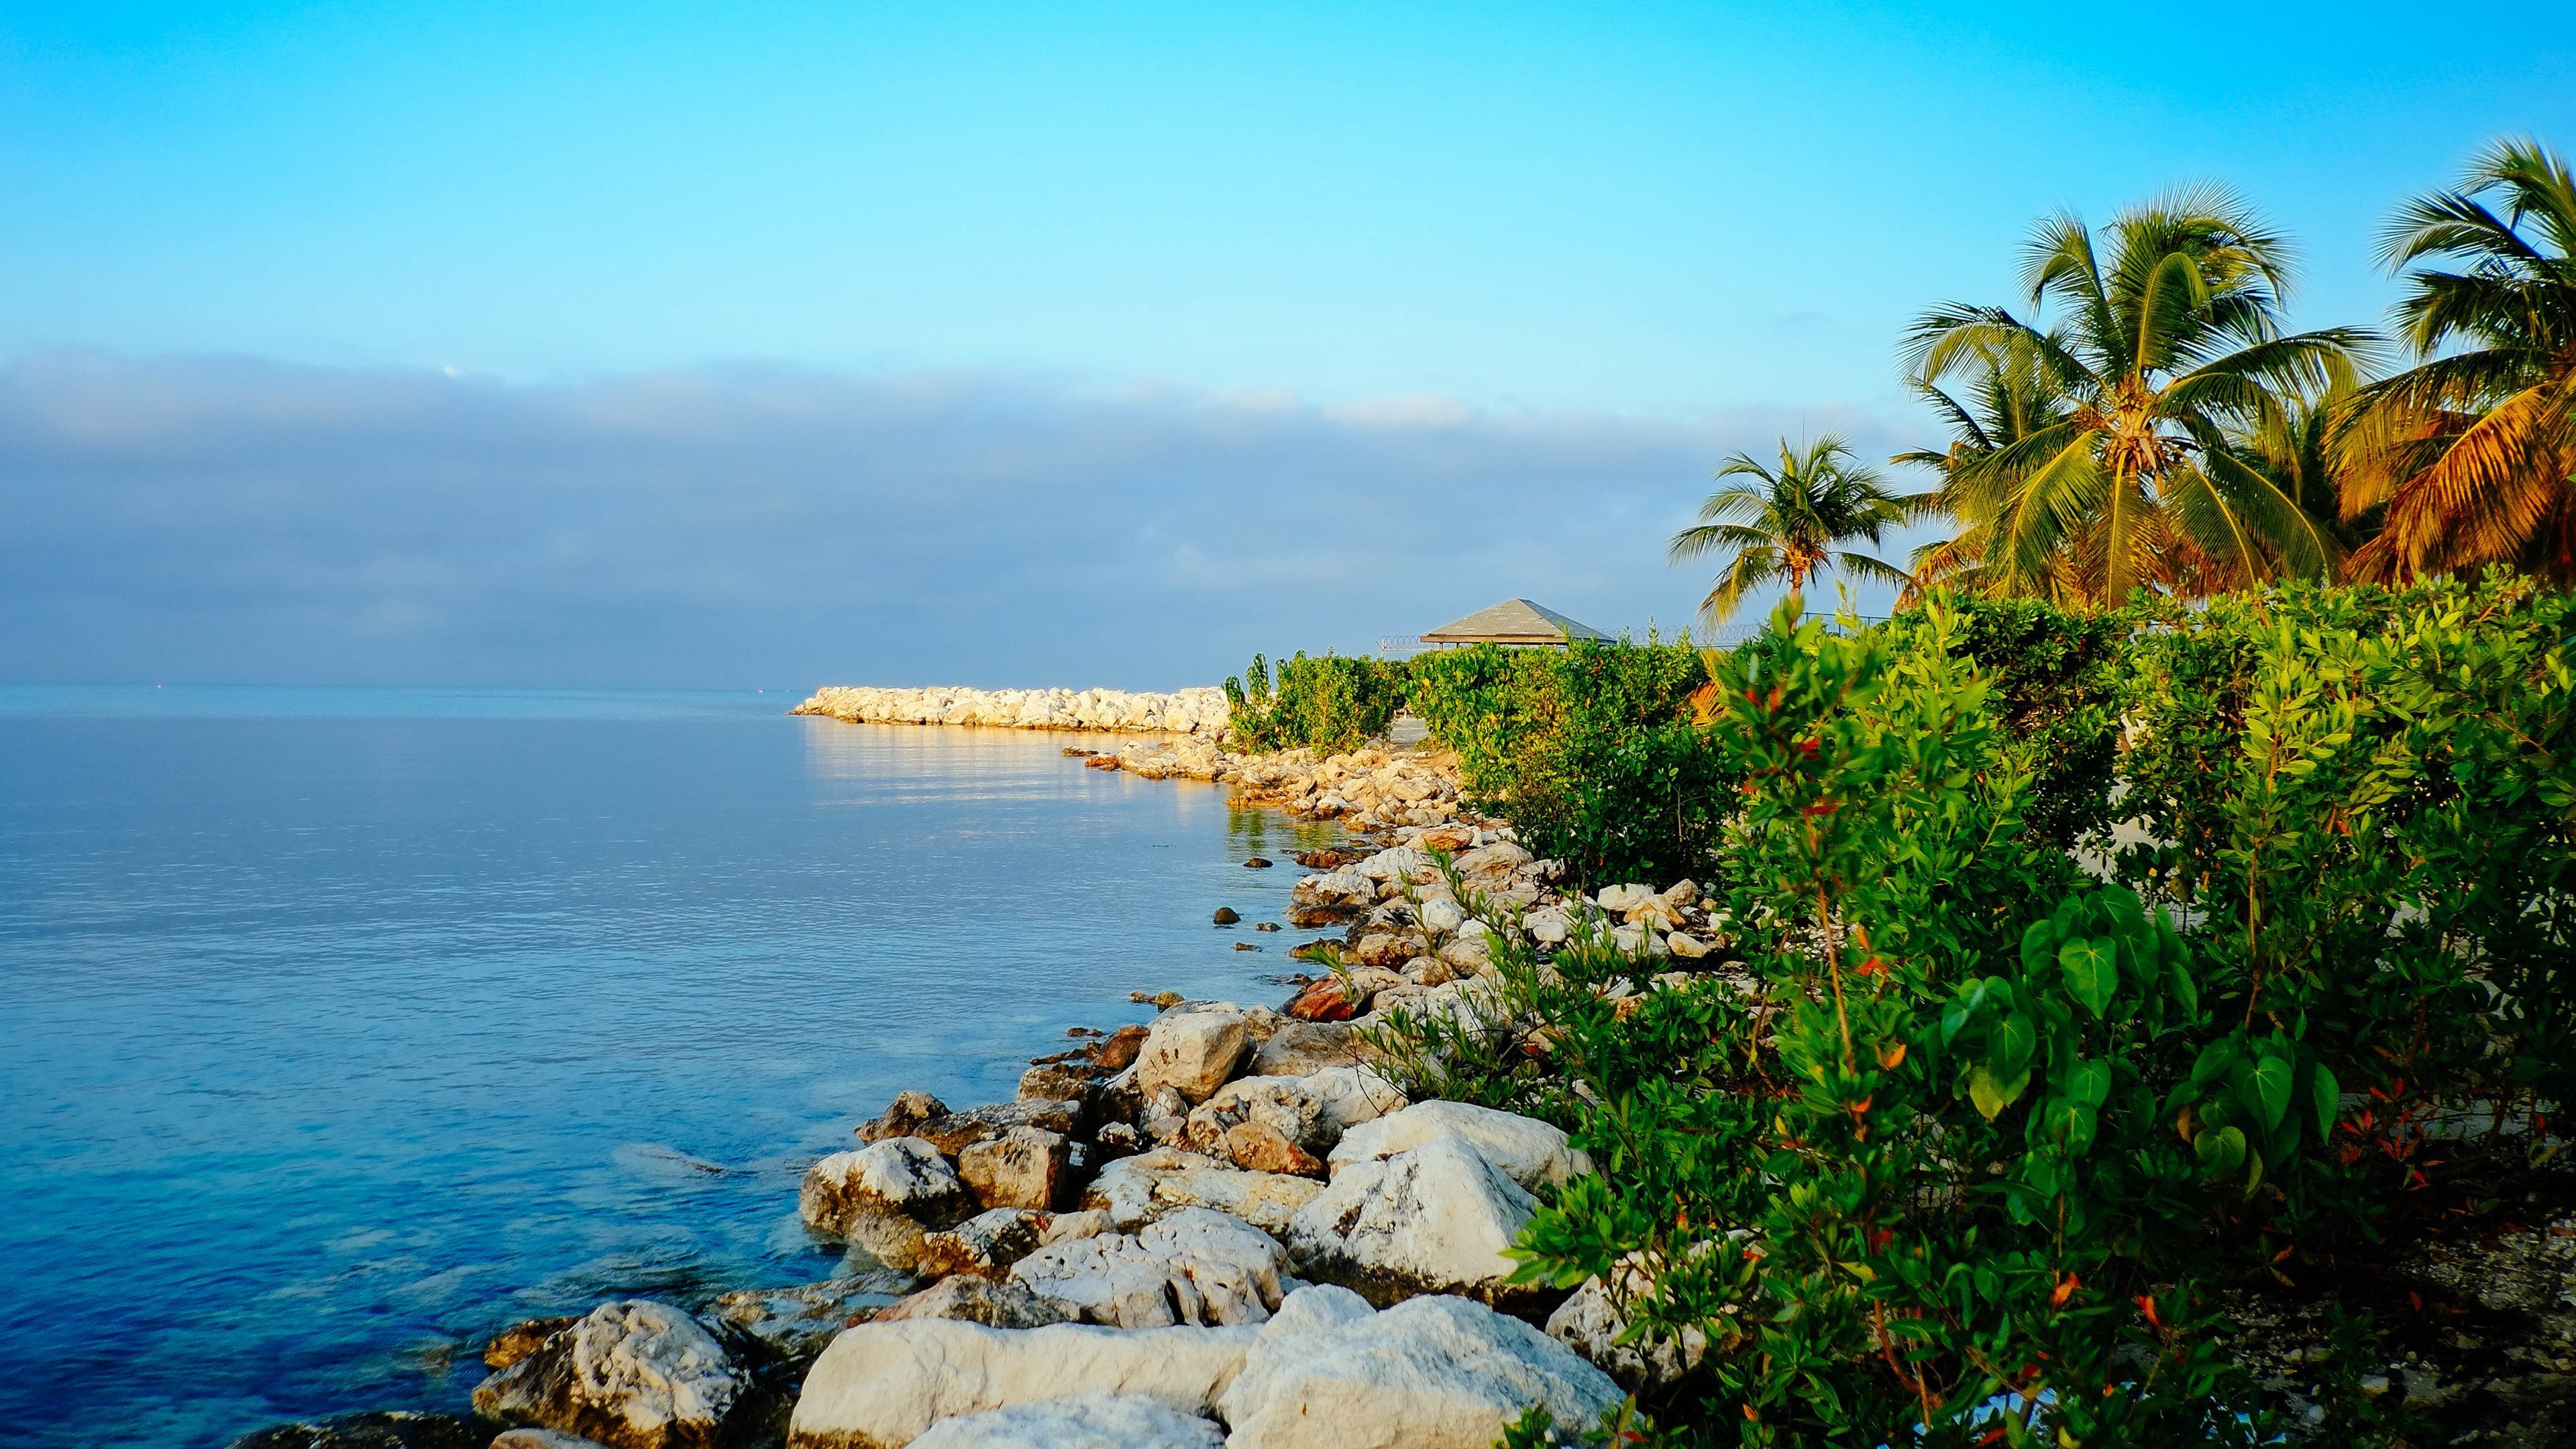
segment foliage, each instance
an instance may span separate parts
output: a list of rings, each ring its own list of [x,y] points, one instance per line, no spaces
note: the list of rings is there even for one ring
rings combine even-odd
[[[1410,674],[1402,663],[1328,655],[1313,659],[1301,652],[1280,663],[1275,691],[1265,657],[1256,654],[1243,678],[1229,678],[1223,687],[1230,706],[1230,729],[1238,749],[1262,751],[1307,747],[1329,752],[1347,751],[1383,733],[1394,715],[1404,707]]]
[[[1922,560],[1937,576],[1993,593],[2039,595],[2069,606],[2115,606],[2140,584],[2193,596],[2277,576],[2320,576],[2334,565],[2339,541],[2244,454],[2243,442],[2282,415],[2289,402],[2349,377],[2368,334],[2341,328],[2287,335],[2280,322],[2288,278],[2287,245],[2230,195],[2190,188],[2120,213],[2098,232],[2069,214],[2041,221],[2026,247],[2025,286],[2031,308],[2056,310],[2044,324],[1994,306],[1947,303],[1929,310],[1910,329],[1906,349],[1915,384],[1947,408],[1962,443],[1940,454],[1939,507],[1964,525],[1959,542]],[[1998,428],[1952,400],[1941,384],[1966,378]]]
[[[2373,1234],[2387,1204],[2423,1184],[2428,1146],[2544,1155],[2572,1083],[2569,894],[2576,781],[2566,600],[2501,577],[2397,591],[2302,587],[2114,618],[2036,653],[2096,650],[2071,670],[2013,656],[2009,619],[1939,595],[1900,625],[1835,633],[1784,609],[1758,644],[1709,658],[1699,726],[1730,801],[1704,880],[1731,919],[1744,976],[1660,977],[1674,962],[1617,951],[1597,914],[1546,954],[1454,876],[1461,900],[1495,930],[1494,969],[1473,1006],[1380,1033],[1407,1086],[1557,1120],[1604,1169],[1553,1192],[1517,1247],[1527,1281],[1632,1283],[1631,1335],[1707,1345],[1694,1371],[1647,1394],[1628,1443],[2066,1445],[2273,1442],[2283,1426],[2222,1350],[2219,1290],[2319,1273]],[[2052,726],[2016,727],[2014,717],[2130,722],[2116,770],[2045,781]],[[2072,819],[2128,818],[2118,851],[2095,832],[2076,853],[2033,824],[2051,789],[2094,793]],[[2352,1433],[2395,1433],[2348,1393],[2329,1412]],[[2338,1328],[2337,1363],[2368,1361],[2367,1322]],[[1528,1422],[1516,1443],[1592,1441]]]
[[[2346,517],[2379,521],[2378,536],[2353,555],[2353,576],[2387,582],[2500,562],[2576,583],[2576,331],[2576,180],[2564,158],[2528,138],[2498,142],[2473,161],[2460,187],[2419,197],[2400,210],[2385,234],[2381,253],[2393,270],[2439,258],[2456,266],[2416,269],[2395,314],[2401,340],[2421,361],[2412,370],[2361,389],[2335,440]]]
[[[1799,452],[1782,438],[1776,470],[1743,451],[1730,456],[1717,470],[1718,479],[1746,478],[1710,494],[1698,513],[1699,523],[1676,534],[1670,542],[1670,559],[1680,562],[1720,553],[1732,555],[1699,609],[1702,620],[1712,626],[1725,622],[1752,592],[1777,581],[1798,592],[1818,573],[1833,568],[1860,580],[1904,584],[1907,574],[1875,557],[1848,548],[1853,541],[1879,547],[1887,530],[1921,513],[1932,495],[1896,496],[1877,473],[1860,466],[1842,439],[1828,434]]]
[[[1997,724],[2027,748],[2034,780],[2022,813],[2026,829],[2055,844],[2066,845],[2107,827],[2130,637],[2138,619],[2130,611],[2067,612],[2030,598],[1998,598],[1964,594],[1942,598],[1943,644],[1979,671],[1993,687],[1990,703]],[[1887,626],[1901,647],[1937,616],[1919,606],[1898,613]]]
[[[1422,655],[1413,662],[1412,706],[1437,741],[1458,753],[1465,786],[1482,807],[1509,818],[1533,850],[1567,861],[1582,879],[1605,883],[1651,875],[1669,879],[1701,869],[1718,831],[1727,782],[1715,773],[1704,735],[1691,724],[1690,700],[1703,679],[1697,654],[1688,647],[1656,643],[1612,645],[1578,641],[1565,650],[1477,646]]]

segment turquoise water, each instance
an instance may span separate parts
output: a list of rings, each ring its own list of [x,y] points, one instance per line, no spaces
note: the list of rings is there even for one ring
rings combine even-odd
[[[1284,818],[1230,810],[1220,787],[1082,770],[1056,734],[860,726],[783,717],[787,695],[154,689],[0,689],[0,1316],[9,1325],[0,1417],[10,1443],[216,1445],[263,1423],[362,1408],[461,1408],[479,1373],[479,1338],[501,1322],[634,1292],[680,1296],[808,1280],[831,1268],[794,1220],[796,1176],[898,1088],[929,1088],[958,1105],[1010,1096],[1023,1058],[1064,1046],[1063,1028],[1142,1020],[1131,988],[1269,999],[1280,952],[1241,953],[1207,921],[1216,905],[1275,919],[1295,870],[1244,871],[1241,859],[1296,847]]]

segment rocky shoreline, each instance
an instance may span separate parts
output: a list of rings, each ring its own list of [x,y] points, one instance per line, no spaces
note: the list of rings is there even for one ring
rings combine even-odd
[[[1229,783],[1244,801],[1346,825],[1351,847],[1308,854],[1279,919],[1241,923],[1249,930],[1332,929],[1303,952],[1337,968],[1278,1006],[1154,997],[1159,1015],[1030,1063],[1014,1100],[961,1110],[907,1091],[803,1176],[798,1214],[817,1238],[846,1245],[844,1269],[818,1284],[725,1293],[695,1313],[652,1298],[605,1302],[580,1317],[513,1324],[489,1343],[472,1419],[374,1413],[258,1432],[240,1449],[569,1449],[707,1449],[784,1443],[802,1449],[1056,1445],[1328,1446],[1393,1442],[1480,1449],[1534,1402],[1569,1422],[1590,1422],[1625,1395],[1610,1370],[1632,1366],[1605,1298],[1515,1286],[1504,1250],[1536,1207],[1533,1190],[1593,1169],[1551,1124],[1436,1099],[1413,1102],[1378,1067],[1369,1032],[1394,1012],[1471,1011],[1485,964],[1484,928],[1461,911],[1431,852],[1449,853],[1470,886],[1526,910],[1530,930],[1556,933],[1581,904],[1556,893],[1557,868],[1463,808],[1454,758],[1378,745],[1345,755],[1240,756],[1206,735],[1167,733],[1108,754],[1069,749],[1093,768]],[[1690,933],[1694,892],[1637,888],[1633,923],[1675,954],[1707,954]],[[826,690],[800,712],[891,710],[976,714],[944,690],[882,705]],[[968,724],[1048,718],[1025,701]],[[1098,729],[1133,715],[1096,707],[1071,728]]]
[[[1339,756],[1233,754],[1208,735],[1166,736],[1105,753],[1069,748],[1092,768],[1228,783],[1242,800],[1345,825],[1349,847],[1306,853],[1278,920],[1217,920],[1256,931],[1321,931],[1297,955],[1331,970],[1276,1006],[1154,996],[1157,1016],[1030,1062],[1013,1100],[957,1110],[927,1093],[903,1092],[803,1175],[797,1209],[812,1234],[846,1246],[842,1271],[820,1283],[725,1293],[694,1314],[650,1298],[602,1303],[581,1317],[518,1323],[491,1341],[473,1404],[485,1421],[384,1413],[262,1431],[236,1449],[707,1449],[785,1444],[792,1449],[1015,1449],[1024,1446],[1305,1449],[1400,1445],[1484,1449],[1529,1404],[1585,1426],[1637,1388],[1679,1376],[1706,1350],[1698,1339],[1624,1342],[1623,1284],[1590,1281],[1570,1293],[1512,1282],[1508,1248],[1549,1186],[1596,1169],[1552,1124],[1433,1097],[1409,1099],[1373,1039],[1393,1015],[1491,1014],[1490,935],[1449,882],[1484,898],[1484,917],[1545,947],[1592,928],[1671,965],[1648,990],[1733,970],[1724,927],[1690,881],[1574,892],[1563,871],[1463,805],[1454,757],[1381,745]],[[2440,1270],[2488,1297],[2510,1291],[2541,1337],[2479,1382],[2473,1354],[2411,1356],[2373,1384],[2396,1413],[2508,1404],[2498,1419],[2556,1423],[2576,1339],[2576,1220],[2542,1211],[2543,1226],[2489,1243],[2452,1244]],[[2306,1392],[2299,1343],[2249,1342],[2279,1393]]]

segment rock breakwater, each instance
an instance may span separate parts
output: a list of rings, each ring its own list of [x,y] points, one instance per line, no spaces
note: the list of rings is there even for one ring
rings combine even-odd
[[[798,705],[791,713],[832,717],[855,723],[971,725],[1006,728],[1171,733],[1214,737],[1225,731],[1230,713],[1221,689],[1199,686],[1170,692],[1138,692],[1102,689],[1022,689],[982,690],[960,687],[887,688],[826,686]]]

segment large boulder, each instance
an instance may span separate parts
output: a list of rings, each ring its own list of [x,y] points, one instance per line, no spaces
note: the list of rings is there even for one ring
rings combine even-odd
[[[1151,1400],[1097,1392],[1070,1398],[1020,1405],[941,1420],[913,1442],[915,1449],[1223,1449],[1223,1435],[1216,1425],[1203,1418],[1179,1413]]]
[[[911,1274],[881,1270],[782,1288],[731,1292],[716,1298],[707,1311],[708,1321],[751,1337],[792,1362],[811,1361],[846,1324],[894,1302],[913,1286]]]
[[[1116,1228],[1133,1230],[1179,1208],[1206,1207],[1229,1214],[1275,1235],[1285,1231],[1292,1217],[1325,1188],[1311,1177],[1236,1169],[1196,1154],[1160,1148],[1108,1163],[1087,1190],[1081,1205],[1105,1211]]]
[[[751,1381],[703,1326],[674,1307],[646,1300],[605,1303],[509,1367],[486,1378],[472,1393],[476,1412],[506,1424],[532,1424],[579,1435],[615,1449],[707,1449],[716,1443],[726,1418]]]
[[[1151,1027],[1136,1066],[1138,1087],[1148,1094],[1167,1085],[1192,1106],[1205,1101],[1231,1078],[1244,1059],[1250,1042],[1241,1014],[1217,1011],[1177,1011],[1166,1014]]]
[[[1287,1226],[1286,1240],[1303,1277],[1348,1284],[1381,1303],[1416,1293],[1461,1293],[1492,1301],[1524,1296],[1504,1281],[1516,1265],[1503,1254],[1537,1209],[1530,1194],[1458,1136],[1441,1136],[1386,1159],[1353,1162],[1341,1168],[1327,1187],[1297,1212]]]
[[[936,1146],[918,1137],[894,1137],[857,1150],[828,1155],[808,1168],[799,1188],[800,1217],[809,1227],[828,1234],[845,1235],[854,1219],[894,1212],[930,1222],[953,1216],[968,1202],[964,1185]]]
[[[1539,1120],[1459,1102],[1431,1099],[1345,1130],[1329,1155],[1329,1165],[1335,1174],[1354,1163],[1383,1159],[1420,1146],[1436,1137],[1453,1136],[1463,1139],[1484,1158],[1525,1188],[1563,1184],[1568,1178],[1593,1172],[1589,1156],[1570,1146],[1565,1132]]]
[[[1258,1323],[1281,1301],[1288,1256],[1273,1237],[1236,1218],[1206,1208],[1184,1208],[1133,1235],[1104,1235],[1042,1247],[1012,1265],[1011,1281],[1040,1294],[1075,1305],[1085,1320],[1127,1328]]]
[[[1529,1325],[1456,1297],[1420,1297],[1376,1313],[1354,1293],[1319,1285],[1293,1294],[1256,1340],[1242,1369],[1219,1399],[1231,1430],[1228,1449],[1485,1449],[1499,1438],[1504,1424],[1535,1403],[1567,1429],[1590,1429],[1623,1397],[1616,1384],[1601,1371]]]
[[[1181,1414],[1206,1415],[1240,1368],[1256,1331],[1250,1327],[1123,1330],[1074,1323],[1011,1331],[940,1319],[866,1323],[841,1333],[809,1372],[790,1422],[790,1449],[902,1449],[942,1419],[1099,1392],[1152,1401]]]
[[[1068,1178],[1069,1140],[1062,1134],[1035,1127],[1017,1127],[1002,1135],[966,1146],[957,1156],[957,1174],[978,1202],[987,1209],[1004,1208],[1043,1212],[1054,1208]]]

